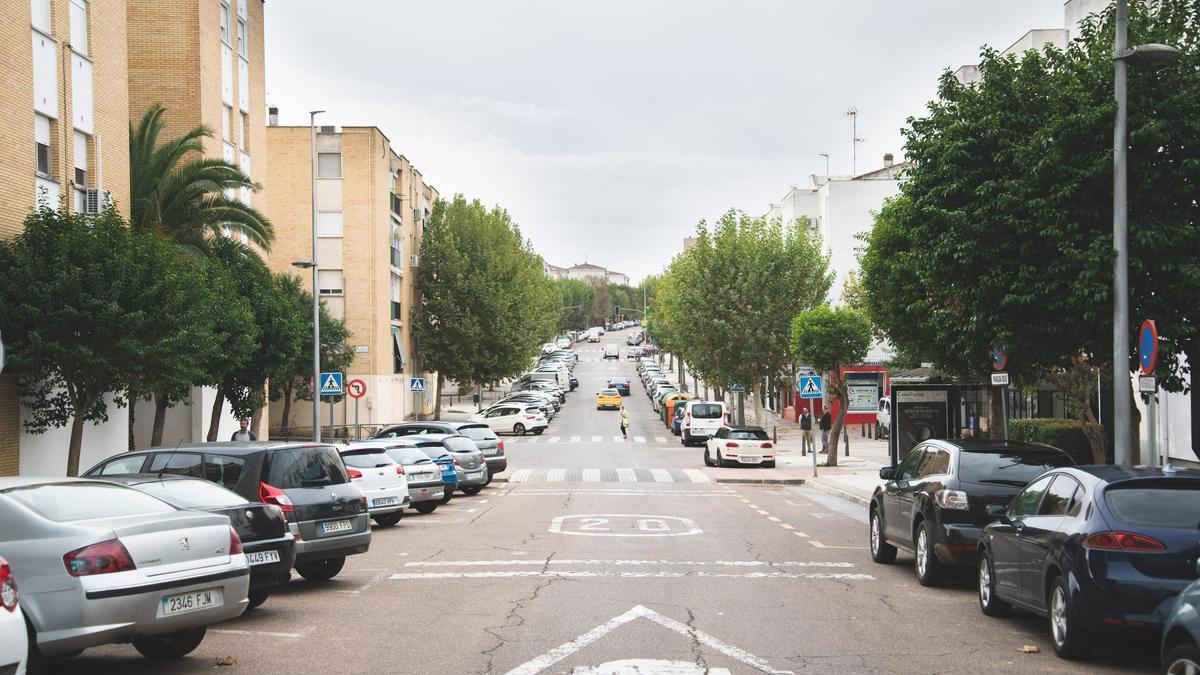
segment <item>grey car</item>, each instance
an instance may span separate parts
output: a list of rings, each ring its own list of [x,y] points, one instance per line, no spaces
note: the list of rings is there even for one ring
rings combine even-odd
[[[174,659],[190,653],[203,641],[207,625],[242,615],[247,607],[250,569],[240,541],[225,515],[182,510],[135,489],[102,481],[56,478],[0,478],[0,556],[6,558],[21,586],[20,604],[33,630],[31,665],[36,670],[42,658],[70,655],[97,645],[130,642],[142,654],[153,659]]]
[[[416,441],[422,448],[429,441],[437,442],[454,457],[456,471],[458,479],[457,488],[467,495],[478,494],[488,482],[488,473],[483,454],[471,439],[462,435],[431,434],[422,436],[411,437],[407,440]]]
[[[462,421],[450,423],[456,427],[458,433],[471,439],[484,456],[488,471],[486,484],[490,484],[494,476],[507,470],[507,461],[505,453],[504,442],[484,423]]]
[[[442,480],[440,467],[413,443],[405,439],[399,439],[385,444],[384,450],[392,459],[404,468],[408,483],[412,508],[423,514],[433,513],[444,498],[444,485]],[[383,443],[383,441],[369,441],[369,443]]]

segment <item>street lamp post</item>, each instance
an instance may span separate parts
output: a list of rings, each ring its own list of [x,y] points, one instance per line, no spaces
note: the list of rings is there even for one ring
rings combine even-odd
[[[317,110],[310,112],[311,187],[312,262],[312,293],[313,301],[312,312],[313,334],[313,389],[312,393],[313,407],[313,441],[319,443],[321,439],[320,406],[320,348],[319,291],[318,278],[319,274],[318,249],[317,199],[316,190],[318,168],[315,129],[315,116],[326,111]]]
[[[1128,62],[1152,66],[1168,63],[1179,56],[1179,52],[1169,45],[1149,44],[1128,48],[1128,0],[1117,0],[1114,51],[1114,93],[1117,105],[1114,127],[1113,245],[1115,252],[1114,268],[1113,343],[1113,401],[1114,459],[1116,464],[1132,464],[1131,439],[1131,389],[1129,379],[1129,342],[1128,219],[1127,185],[1128,181],[1127,92]]]

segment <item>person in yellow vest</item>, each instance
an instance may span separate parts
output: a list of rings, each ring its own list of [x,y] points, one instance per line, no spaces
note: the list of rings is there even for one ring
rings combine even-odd
[[[627,429],[630,422],[628,413],[626,408],[622,405],[621,410],[620,422],[620,426],[623,438],[627,438]]]

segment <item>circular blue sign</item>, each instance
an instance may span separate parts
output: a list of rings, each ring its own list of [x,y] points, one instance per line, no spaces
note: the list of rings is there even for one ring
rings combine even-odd
[[[1158,336],[1155,323],[1150,320],[1145,320],[1142,325],[1139,332],[1139,357],[1142,373],[1146,375],[1152,374],[1157,362],[1158,350]]]

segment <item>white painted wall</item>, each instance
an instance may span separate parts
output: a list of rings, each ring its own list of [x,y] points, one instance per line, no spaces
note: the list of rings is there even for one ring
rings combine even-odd
[[[1171,458],[1195,462],[1200,461],[1192,448],[1190,394],[1162,393],[1159,398],[1157,414],[1157,451],[1161,454],[1164,442],[1168,444]],[[1149,446],[1148,406],[1142,402],[1141,396],[1135,396],[1135,402],[1141,414],[1140,436],[1143,453]],[[1143,457],[1143,463],[1150,464],[1149,457]],[[1135,378],[1133,382],[1136,391],[1137,382]],[[1186,358],[1181,357],[1181,362],[1186,363]]]
[[[181,443],[185,444],[205,442],[215,396],[215,389],[210,387],[197,387],[192,389],[191,404],[180,403],[169,409],[166,414],[161,446],[174,446]],[[150,447],[154,415],[154,405],[152,401],[139,400],[135,412],[135,443],[139,449]],[[238,422],[234,417],[231,409],[227,402],[222,407],[218,436],[219,441],[226,441],[238,427]]]
[[[21,406],[20,465],[19,471],[21,476],[65,476],[70,435],[70,426],[54,429],[42,434],[32,434],[26,431],[24,424],[29,417],[28,409]],[[109,421],[98,425],[85,422],[79,465],[80,473],[106,458],[127,448],[128,408],[117,408],[109,395],[104,399],[108,406]]]

